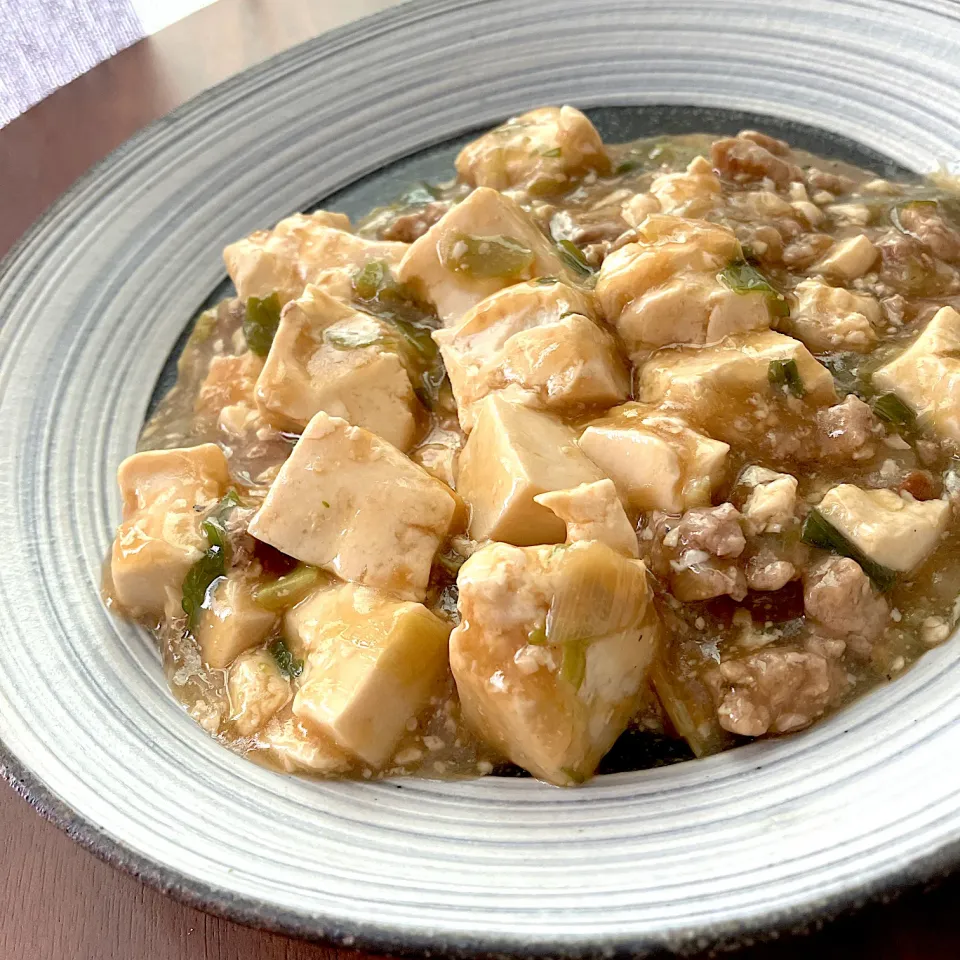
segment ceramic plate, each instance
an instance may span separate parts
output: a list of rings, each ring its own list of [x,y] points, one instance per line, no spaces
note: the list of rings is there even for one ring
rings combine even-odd
[[[324,203],[355,213],[395,194],[397,181],[443,175],[462,136],[537,104],[567,102],[589,109],[607,139],[698,128],[734,131],[748,120],[809,148],[869,163],[926,172],[960,158],[960,89],[956,82],[960,7],[947,0],[740,0],[420,0],[314,40],[218,87],[137,136],[77,184],[22,241],[0,270],[0,544],[0,735],[6,774],[34,804],[103,857],[195,905],[274,929],[393,952],[520,953],[578,956],[680,951],[796,927],[952,867],[960,834],[960,642],[930,652],[905,676],[803,734],[676,766],[599,778],[580,790],[557,790],[533,781],[320,783],[280,776],[234,756],[207,736],[169,695],[156,652],[147,635],[108,616],[97,596],[100,570],[119,513],[114,468],[132,450],[156,385],[189,320],[223,282],[222,245],[297,210]]]

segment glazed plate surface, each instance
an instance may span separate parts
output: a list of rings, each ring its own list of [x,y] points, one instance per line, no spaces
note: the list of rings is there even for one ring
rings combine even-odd
[[[960,94],[955,75],[960,9],[948,0],[578,0],[417,0],[309,42],[216,88],[140,134],[92,171],[40,221],[0,268],[0,544],[0,765],[31,801],[100,855],[198,906],[273,929],[393,952],[518,953],[573,957],[684,952],[795,927],[951,869],[960,848],[960,645],[955,640],[926,655],[909,673],[803,734],[676,766],[599,778],[584,788],[563,791],[532,781],[321,783],[281,776],[231,755],[198,727],[169,694],[155,649],[146,634],[109,616],[98,599],[100,571],[119,512],[114,469],[135,444],[144,416],[192,316],[223,288],[222,245],[299,209],[325,204],[355,215],[392,198],[409,180],[445,178],[462,137],[534,105],[569,102],[586,109],[609,141],[662,132],[760,127],[805,148],[893,173],[960,166]]]

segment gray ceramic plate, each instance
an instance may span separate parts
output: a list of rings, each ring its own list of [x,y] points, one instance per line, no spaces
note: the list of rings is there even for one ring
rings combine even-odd
[[[108,617],[97,598],[100,569],[118,513],[114,467],[133,447],[157,381],[187,322],[224,279],[219,251],[226,242],[326,198],[354,213],[395,192],[395,180],[447,170],[456,137],[535,104],[568,101],[593,110],[607,137],[667,129],[736,129],[748,117],[809,147],[923,171],[960,158],[960,94],[955,75],[960,9],[948,0],[498,0],[421,0],[311,42],[217,88],[132,140],[78,184],[21,242],[0,273],[0,544],[0,729],[6,773],[35,803],[104,857],[196,905],[271,928],[393,951],[508,952],[577,956],[694,948],[803,924],[952,867],[960,848],[960,644],[946,644],[902,678],[806,733],[667,768],[603,777],[583,789],[561,791],[530,781],[317,783],[281,777],[229,754],[195,725],[168,694],[156,652],[145,635]]]

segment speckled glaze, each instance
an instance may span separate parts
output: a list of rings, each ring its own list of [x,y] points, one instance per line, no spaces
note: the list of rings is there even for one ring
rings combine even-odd
[[[908,675],[805,733],[668,768],[600,778],[582,789],[562,791],[531,781],[320,783],[280,776],[226,752],[193,723],[169,694],[154,647],[142,632],[109,616],[98,599],[100,567],[119,513],[114,468],[133,447],[160,372],[189,319],[224,279],[219,252],[225,243],[332,194],[372,203],[377,181],[360,179],[398,160],[536,104],[569,101],[585,107],[661,104],[739,110],[823,128],[920,172],[960,159],[960,92],[955,73],[960,7],[949,0],[648,0],[418,0],[290,51],[200,97],[125,145],[85,178],[42,219],[0,268],[0,541],[0,764],[33,803],[102,856],[195,905],[272,929],[388,951],[581,957],[682,952],[794,928],[950,869],[960,846],[960,644],[954,641],[928,654]]]

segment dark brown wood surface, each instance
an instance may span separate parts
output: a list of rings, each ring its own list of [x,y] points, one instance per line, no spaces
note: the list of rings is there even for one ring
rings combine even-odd
[[[395,0],[222,0],[134,46],[84,75],[0,130],[0,257],[4,254],[35,218],[89,167],[138,130],[198,92],[253,63],[341,23],[391,5]],[[359,955],[303,943],[239,926],[183,906],[96,859],[34,813],[8,786],[0,783],[0,960],[334,960],[355,960]],[[896,904],[872,907],[812,934],[742,951],[742,960],[862,960],[958,960],[960,956],[960,880],[952,880],[932,893],[911,892]]]

